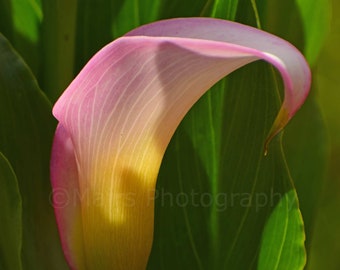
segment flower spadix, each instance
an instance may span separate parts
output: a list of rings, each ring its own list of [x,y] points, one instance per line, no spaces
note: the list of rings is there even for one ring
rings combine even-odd
[[[273,64],[282,75],[285,89],[285,98],[278,116],[269,135],[270,139],[283,128],[305,100],[310,87],[310,71],[302,55],[290,44],[279,38],[254,28],[223,20],[204,18],[188,18],[161,21],[138,28],[109,44],[97,53],[87,64],[56,103],[53,112],[59,123],[56,132],[52,151],[51,172],[56,216],[65,255],[72,269],[145,269],[153,240],[154,192],[158,172],[164,152],[176,128],[189,109],[209,88],[222,78],[245,64],[261,59]]]

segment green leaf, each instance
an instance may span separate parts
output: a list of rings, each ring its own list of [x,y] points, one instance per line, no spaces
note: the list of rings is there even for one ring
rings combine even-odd
[[[316,63],[317,58],[328,34],[330,29],[331,9],[331,0],[316,0],[312,1],[308,0],[297,0],[296,2],[300,12],[304,29],[305,46],[304,50],[306,58],[312,66]]]
[[[11,7],[10,0],[0,0],[0,9],[1,13],[0,20],[0,32],[4,34],[8,38],[11,40],[13,36],[13,25]]]
[[[24,269],[65,269],[64,259],[61,250],[52,206],[50,201],[51,191],[49,176],[49,163],[51,143],[55,126],[55,121],[51,115],[51,105],[39,89],[37,83],[29,69],[20,57],[13,49],[5,38],[0,34],[0,150],[9,160],[17,177],[20,191],[22,197],[23,223],[22,262]]]
[[[40,0],[30,0],[26,1],[18,0],[11,0],[12,8],[12,16],[14,24],[15,31],[23,37],[32,43],[36,43],[39,38],[39,23],[43,20],[43,16],[40,5]]]
[[[178,129],[165,157],[158,180],[156,196],[156,223],[154,244],[149,263],[149,269],[252,269],[256,268],[260,248],[266,248],[261,241],[261,236],[267,220],[280,199],[289,191],[293,189],[283,156],[279,138],[275,139],[270,146],[269,156],[264,157],[263,152],[264,142],[278,108],[278,99],[275,82],[271,68],[262,63],[254,63],[232,74],[226,82],[216,85],[207,96],[197,103]],[[303,241],[299,246],[299,261],[305,261]],[[301,269],[301,264],[293,266],[289,269]],[[302,229],[299,238],[304,235]]]
[[[292,269],[303,269],[306,262],[305,261],[304,250],[300,248],[302,247],[305,239],[304,234],[304,228],[301,215],[298,206],[296,193],[292,190],[291,190],[282,197],[268,220],[263,233],[262,242],[259,258],[258,269],[261,270],[271,269],[276,270],[283,269],[281,270]]]
[[[306,244],[307,252],[311,247],[311,240],[313,232],[316,212],[319,202],[325,174],[328,151],[328,142],[326,132],[326,128],[318,106],[315,100],[315,95],[311,94],[308,98],[306,102],[300,111],[286,129],[283,143],[287,160],[288,167],[290,168],[291,176],[295,180],[295,184],[299,198],[301,209],[305,225],[305,229],[307,237]]]
[[[0,235],[0,269],[22,270],[21,260],[22,232],[22,204],[17,181],[14,171],[8,161],[0,151],[0,206],[1,204],[0,213],[0,229],[2,233]]]
[[[16,49],[22,56],[29,65],[31,69],[36,76],[40,75],[41,62],[40,35],[40,27],[43,17],[40,0],[1,0],[0,5],[1,17],[5,17],[0,20],[0,30],[10,41]]]
[[[44,15],[44,19],[41,26],[42,52],[42,66],[43,64],[42,77],[40,81],[43,89],[53,103],[57,99],[72,80],[74,76],[75,41],[76,25],[76,19],[78,0],[49,0],[47,1],[42,1],[42,7]]]
[[[235,18],[235,16],[238,6],[239,1],[237,0],[219,0],[215,1],[207,1],[209,2],[213,2],[212,10],[211,11],[210,15],[213,17],[225,19],[230,19],[230,20]]]

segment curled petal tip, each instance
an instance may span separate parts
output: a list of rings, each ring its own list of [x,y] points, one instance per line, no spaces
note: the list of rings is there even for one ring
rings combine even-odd
[[[264,155],[267,156],[268,152],[269,145],[272,139],[281,131],[282,131],[285,126],[286,126],[290,119],[288,110],[283,106],[282,106],[270,130],[265,141],[264,148]]]

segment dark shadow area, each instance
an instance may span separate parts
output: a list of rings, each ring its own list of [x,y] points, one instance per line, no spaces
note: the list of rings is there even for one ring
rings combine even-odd
[[[159,18],[160,19],[166,19],[178,17],[197,17],[204,10],[206,5],[208,1],[206,0],[188,0],[184,1],[180,0],[163,0],[165,1],[161,1],[161,9],[160,7],[161,12]]]
[[[192,146],[192,142],[183,129],[179,129],[173,137],[167,150],[164,157],[158,178],[155,196],[155,220],[154,239],[152,251],[149,260],[147,269],[200,269],[202,265],[207,270],[212,258],[211,250],[209,244],[209,225],[208,221],[210,217],[212,193],[207,175],[203,165],[199,157]]]
[[[84,0],[78,6],[76,46],[75,63],[75,75],[79,72],[90,58],[99,50],[114,39],[112,30],[112,26],[124,2],[123,0],[110,0],[112,1],[100,0],[96,1],[90,0]]]

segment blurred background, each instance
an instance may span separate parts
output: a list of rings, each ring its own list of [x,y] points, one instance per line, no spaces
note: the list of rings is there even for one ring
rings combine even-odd
[[[309,260],[310,260],[308,269],[340,269],[340,171],[340,54],[339,50],[340,40],[340,1],[332,0],[332,11],[330,31],[320,55],[318,61],[316,77],[318,89],[317,94],[317,101],[321,108],[323,118],[325,122],[329,146],[329,157],[327,165],[325,180],[322,187],[320,200],[318,204]]]

